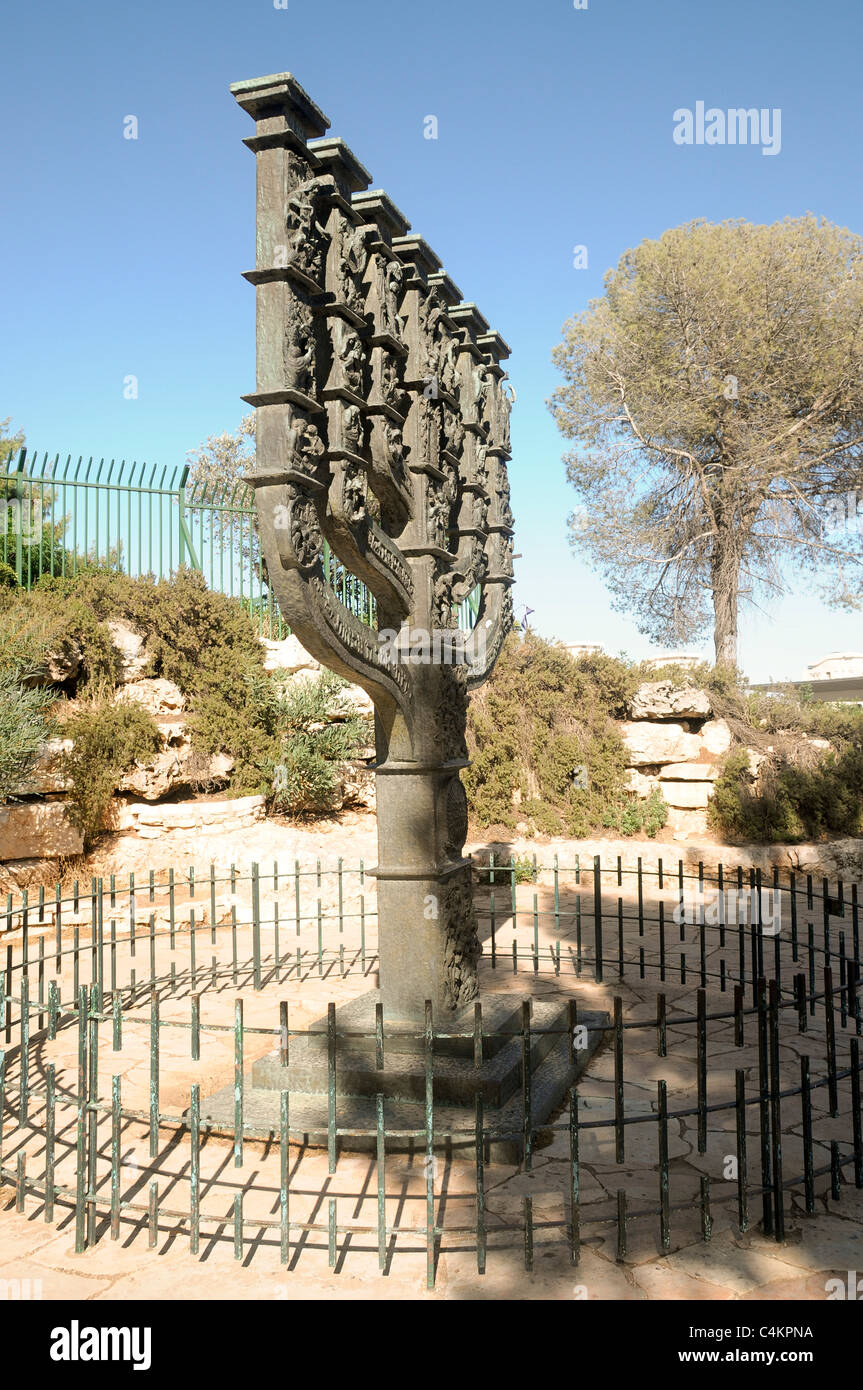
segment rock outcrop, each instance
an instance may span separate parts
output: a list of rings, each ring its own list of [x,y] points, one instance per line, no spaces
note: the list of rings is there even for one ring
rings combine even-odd
[[[66,807],[59,801],[35,801],[0,807],[0,861],[70,857],[80,854],[83,849],[83,836],[70,820]]]
[[[675,837],[683,839],[706,830],[706,812],[722,762],[732,743],[731,731],[725,719],[712,717],[712,706],[708,692],[663,681],[643,682],[627,705],[629,718],[620,724],[628,765],[628,789],[644,800],[658,789],[670,810],[668,825]]]
[[[678,720],[682,718],[708,719],[711,713],[710,697],[706,691],[687,687],[675,687],[671,680],[653,682],[643,682],[629,702],[628,713],[631,720]]]

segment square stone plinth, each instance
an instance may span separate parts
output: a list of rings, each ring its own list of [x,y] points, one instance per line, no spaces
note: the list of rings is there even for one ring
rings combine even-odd
[[[281,1090],[289,1092],[290,1142],[326,1147],[332,1112],[340,1150],[375,1152],[377,1145],[377,1097],[382,1095],[385,1128],[398,1133],[386,1140],[387,1153],[424,1150],[427,1143],[427,1061],[421,1029],[386,1027],[382,1050],[375,1035],[376,990],[336,1009],[334,1085],[332,1094],[327,1019],[319,1020],[309,1033],[290,1039],[287,1067],[276,1050],[255,1062],[247,1076],[243,1100],[244,1124],[262,1137],[279,1137]],[[573,1052],[566,1004],[533,1001],[529,1043],[529,1088],[524,1086],[524,1060],[528,1046],[522,1030],[522,999],[498,994],[482,1001],[481,1061],[474,1031],[475,1015],[471,1004],[435,1027],[448,1036],[434,1038],[432,1055],[434,1145],[467,1155],[475,1150],[477,1096],[482,1099],[486,1154],[490,1161],[517,1162],[523,1156],[526,1094],[534,1143],[541,1145],[551,1134],[543,1130],[604,1040],[608,1013],[579,1011],[578,1024],[587,1028],[588,1046]],[[231,1084],[202,1102],[202,1121],[213,1133],[230,1132],[234,1122],[235,1090]]]

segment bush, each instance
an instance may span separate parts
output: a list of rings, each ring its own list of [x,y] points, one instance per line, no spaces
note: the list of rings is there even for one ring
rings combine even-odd
[[[253,791],[266,793],[272,809],[291,815],[302,815],[327,808],[336,789],[337,766],[351,757],[368,738],[364,723],[346,703],[342,695],[347,683],[332,672],[323,672],[318,678],[284,686],[277,673],[271,681],[264,677],[249,679],[249,703],[257,738],[248,744],[235,770],[234,787],[240,794]]]
[[[538,876],[533,860],[527,856],[515,856],[508,861],[495,862],[493,867],[489,864],[480,864],[477,868],[477,880],[479,884],[493,888],[513,883],[518,884],[537,882]]]
[[[32,591],[18,590],[5,602],[0,620],[0,670],[18,669],[27,682],[47,683],[46,669],[51,655],[81,649],[81,672],[72,682],[76,693],[83,693],[115,683],[119,678],[121,659],[111,640],[110,633],[89,605],[75,594],[65,595],[59,586],[47,582],[37,584]]]
[[[249,682],[254,677],[264,678],[263,653],[247,611],[238,600],[209,590],[201,573],[181,568],[171,579],[132,578],[127,575],[93,568],[82,573],[72,584],[72,595],[85,603],[99,618],[124,620],[142,634],[153,659],[150,674],[172,680],[186,696],[190,712],[188,725],[194,749],[203,754],[222,752],[241,760],[249,742],[260,743]]]
[[[794,763],[787,752],[778,754],[762,768],[757,786],[749,770],[747,753],[742,750],[731,751],[716,784],[708,815],[710,824],[732,839],[773,843],[818,839],[829,833],[858,836],[863,825],[863,744],[851,743],[841,751],[828,754],[811,768]]]
[[[106,625],[109,620],[123,620],[141,634],[152,657],[148,674],[172,680],[186,697],[187,725],[192,743],[191,768],[198,764],[204,781],[211,754],[224,753],[234,758],[231,793],[265,792],[274,808],[296,814],[327,806],[336,787],[336,767],[368,739],[360,719],[345,706],[341,694],[346,684],[330,672],[317,681],[283,688],[283,681],[264,672],[262,649],[245,604],[208,589],[201,573],[182,569],[170,579],[133,578],[108,565],[91,563],[73,575],[44,577],[31,593],[18,593],[0,621],[0,669],[25,665],[43,680],[47,656],[77,643],[83,649],[82,674],[67,692],[93,696],[85,714],[75,715],[69,729],[78,728],[85,742],[73,771],[78,820],[91,839],[100,829],[116,780],[137,757],[149,751],[150,725],[133,726],[134,716],[119,716],[104,696],[94,697],[119,683],[121,659]],[[93,786],[86,786],[89,767],[93,768]]]
[[[53,696],[45,690],[28,687],[22,683],[17,672],[8,670],[0,672],[0,804],[4,804],[21,794],[25,794],[40,745],[51,735],[52,723],[46,716],[46,711],[53,701]]]
[[[74,741],[74,747],[61,759],[61,773],[70,780],[70,818],[81,831],[87,846],[106,825],[107,816],[118,781],[136,762],[159,750],[162,745],[161,733],[151,714],[138,704],[113,704],[103,695],[94,698],[75,710],[64,722],[63,734]]]
[[[498,824],[512,829],[518,819],[527,819],[540,833],[586,836],[600,826],[607,807],[625,803],[626,757],[614,716],[622,716],[638,682],[637,667],[603,654],[586,655],[575,662],[565,649],[551,645],[529,632],[509,635],[490,680],[471,696],[468,713],[468,744],[472,765],[464,777],[472,817],[479,826]]]
[[[631,797],[608,808],[603,814],[602,824],[606,828],[614,828],[624,835],[633,835],[643,830],[650,838],[654,838],[667,822],[669,808],[663,797],[659,788],[654,788],[647,799],[643,801]]]

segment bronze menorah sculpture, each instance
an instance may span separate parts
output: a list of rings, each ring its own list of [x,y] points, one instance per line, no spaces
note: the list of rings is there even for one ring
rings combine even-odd
[[[442,269],[440,262],[383,191],[367,191],[371,178],[341,139],[323,138],[330,123],[289,73],[232,85],[234,97],[256,122],[256,134],[245,141],[257,160],[257,266],[248,276],[257,294],[257,386],[246,399],[257,411],[256,498],[263,557],[280,610],[300,640],[318,660],[364,688],[374,701],[379,862],[377,866],[381,997],[388,1020],[421,1021],[426,999],[438,1011],[458,1009],[477,995],[478,942],[469,859],[463,856],[468,806],[459,773],[467,764],[465,737],[467,692],[487,678],[512,623],[512,522],[507,475],[510,401],[502,362],[510,349]],[[364,582],[377,601],[378,631],[362,623],[339,602],[327,581],[322,554],[324,539],[346,568]],[[479,589],[477,622],[470,634],[457,630],[453,608]]]

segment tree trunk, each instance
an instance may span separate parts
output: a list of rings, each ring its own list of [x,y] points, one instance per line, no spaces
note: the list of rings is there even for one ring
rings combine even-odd
[[[720,536],[717,540],[712,567],[712,590],[714,613],[714,639],[716,664],[728,664],[737,665],[738,651],[738,621],[740,557],[730,539]]]

